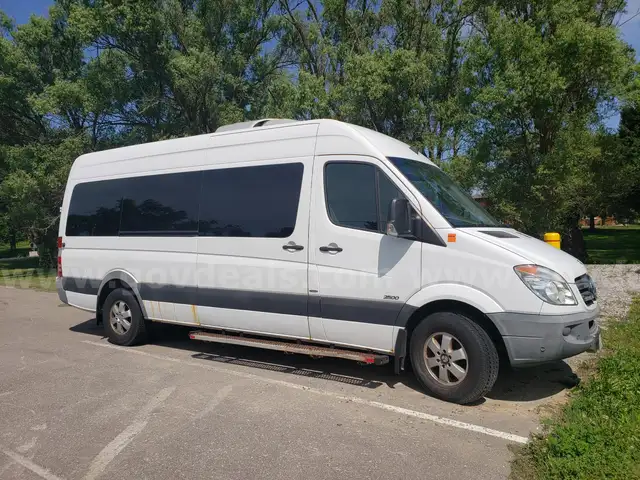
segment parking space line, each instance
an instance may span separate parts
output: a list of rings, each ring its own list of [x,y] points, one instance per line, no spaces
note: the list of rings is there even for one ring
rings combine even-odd
[[[289,382],[223,368],[192,361],[177,358],[114,345],[104,342],[96,342],[82,339],[82,343],[108,348],[157,359],[205,369],[217,372],[250,379],[316,394],[335,398],[341,400],[368,406],[411,417],[417,418],[435,423],[499,438],[516,443],[524,444],[529,441],[526,437],[452,419],[383,403],[354,396],[348,396],[316,388]]]
[[[0,451],[4,454],[9,457],[15,462],[42,478],[46,480],[63,480],[54,474],[49,470],[34,463],[27,458],[17,453],[7,449],[0,447]]]
[[[214,396],[204,409],[194,417],[194,421],[201,420],[212,413],[216,408],[232,391],[233,385],[226,385],[219,390]]]
[[[174,391],[176,387],[168,387],[163,389],[146,404],[139,413],[138,418],[107,445],[100,452],[91,463],[88,472],[85,476],[85,480],[91,480],[96,478],[102,474],[110,462],[145,428],[148,422],[148,418],[154,410],[160,406]]]

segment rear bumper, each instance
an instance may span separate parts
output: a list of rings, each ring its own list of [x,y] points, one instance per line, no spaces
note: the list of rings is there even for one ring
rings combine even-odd
[[[488,315],[494,322],[502,335],[512,366],[520,366],[533,365],[574,356],[585,351],[594,351],[600,348],[600,329],[597,319],[599,312],[599,307],[591,312],[580,312],[575,314],[561,315],[536,315],[506,312],[490,314]]]
[[[56,288],[60,301],[68,305],[68,301],[66,292],[63,287],[62,277],[57,277],[56,280]]]

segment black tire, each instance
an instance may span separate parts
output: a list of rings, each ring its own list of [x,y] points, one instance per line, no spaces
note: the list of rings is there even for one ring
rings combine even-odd
[[[467,404],[479,400],[491,390],[497,378],[499,369],[499,357],[495,346],[486,331],[470,319],[458,313],[446,312],[436,312],[427,317],[416,327],[411,336],[410,349],[411,363],[415,374],[420,382],[433,396],[446,401],[461,404]],[[466,375],[459,381],[450,385],[445,385],[435,378],[435,372],[440,372],[439,366],[432,370],[428,368],[424,352],[427,340],[433,335],[440,332],[445,333],[453,336],[466,352],[467,361],[461,361],[460,365],[466,366]],[[456,377],[449,376],[450,380]]]
[[[129,346],[146,342],[147,336],[147,325],[139,305],[136,298],[131,291],[121,288],[119,288],[110,293],[105,300],[102,311],[103,321],[105,334],[108,338],[110,342],[118,345]],[[112,307],[118,302],[123,302],[127,306],[130,313],[130,327],[123,333],[115,330],[111,320],[110,314]]]

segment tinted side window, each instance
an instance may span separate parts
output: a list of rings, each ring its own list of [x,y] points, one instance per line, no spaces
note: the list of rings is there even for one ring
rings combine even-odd
[[[329,217],[334,224],[346,227],[375,231],[379,231],[378,212],[376,194],[376,168],[372,165],[353,163],[328,163],[325,167],[325,191],[327,207]]]
[[[66,236],[117,236],[120,222],[120,210],[125,180],[104,180],[106,181],[89,182],[76,185],[72,194],[67,218],[66,231]]]
[[[381,232],[385,232],[391,201],[395,198],[406,198],[387,176],[374,166],[369,164],[330,162],[325,167],[325,191],[328,213],[329,217],[334,224],[345,227]]]
[[[131,178],[127,180],[126,189],[123,200],[123,210],[120,231],[120,235],[136,235],[141,234],[168,235],[185,233],[197,231],[198,215],[198,200],[200,189],[201,172],[186,172],[180,173],[148,176]]]
[[[304,166],[300,163],[272,165],[211,170],[203,172],[203,178],[199,230],[199,235],[210,236],[247,237],[274,237],[285,238],[293,233],[296,221]]]

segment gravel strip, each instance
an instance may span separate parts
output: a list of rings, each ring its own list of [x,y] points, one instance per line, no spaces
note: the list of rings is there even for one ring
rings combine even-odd
[[[626,317],[633,296],[640,294],[640,264],[614,264],[612,265],[588,265],[587,268],[597,287],[597,300],[601,308],[601,319],[605,319],[608,317],[619,319]]]

